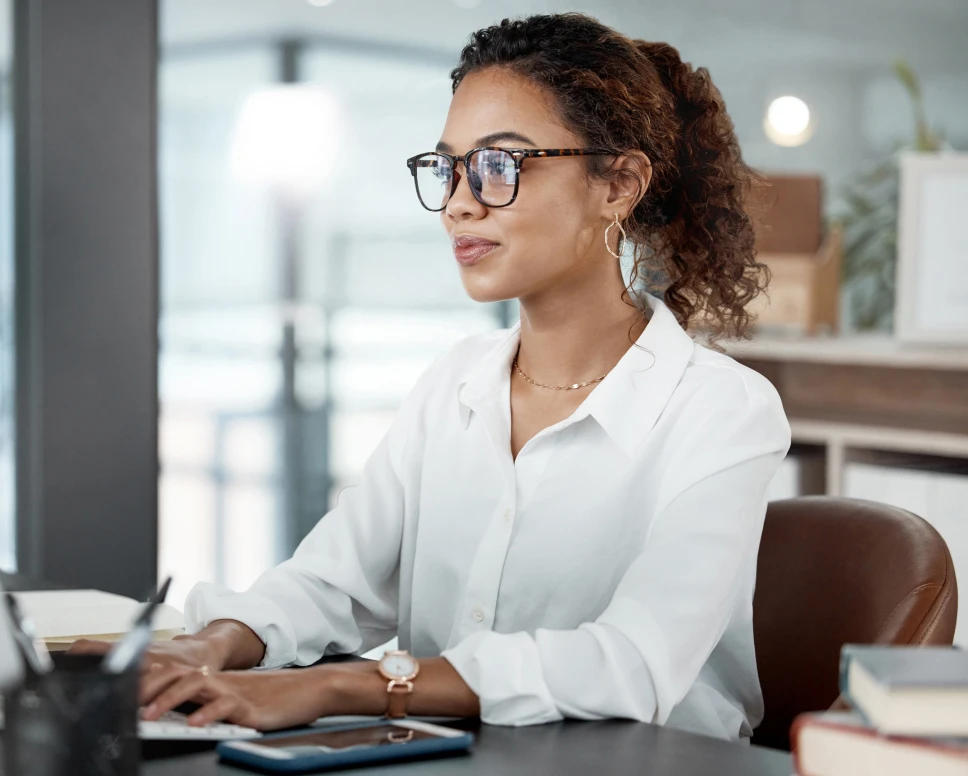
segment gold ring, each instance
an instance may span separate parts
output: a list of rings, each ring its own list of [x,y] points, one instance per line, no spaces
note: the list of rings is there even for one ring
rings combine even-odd
[[[199,668],[199,672],[204,676],[208,677],[211,673],[210,669],[208,665],[204,665]]]

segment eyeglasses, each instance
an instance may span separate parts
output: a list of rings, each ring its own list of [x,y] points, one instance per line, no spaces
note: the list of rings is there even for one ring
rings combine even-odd
[[[438,152],[420,154],[407,159],[407,165],[414,179],[417,196],[424,208],[432,212],[443,211],[460,182],[460,174],[456,172],[457,162],[463,162],[471,191],[478,202],[488,207],[505,207],[513,203],[518,193],[520,171],[524,160],[530,158],[546,158],[594,155],[619,155],[618,151],[599,148],[577,149],[505,149],[497,147],[474,148],[461,157]]]

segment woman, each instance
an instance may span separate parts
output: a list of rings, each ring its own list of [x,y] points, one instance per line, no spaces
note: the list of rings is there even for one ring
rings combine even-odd
[[[744,308],[765,283],[743,201],[751,180],[718,93],[704,70],[693,71],[669,45],[632,40],[579,13],[506,20],[473,35],[452,75],[454,95],[437,151],[407,160],[424,207],[437,213],[452,242],[466,291],[477,301],[520,299],[521,323],[507,331],[471,337],[438,360],[418,382],[365,469],[361,486],[347,490],[288,560],[239,595],[207,583],[196,586],[185,609],[191,635],[156,648],[149,657],[142,691],[148,720],[188,699],[203,704],[190,720],[200,725],[220,718],[263,729],[296,725],[330,713],[479,715],[488,723],[522,725],[562,719],[621,717],[664,723],[729,739],[747,738],[763,713],[751,635],[754,574],[769,482],[790,444],[789,428],[776,392],[766,380],[719,353],[693,343],[686,330],[701,323],[714,337],[744,335],[750,319]],[[325,654],[365,652],[395,636],[408,654],[385,661],[317,666],[303,671],[233,672],[255,666],[311,665]],[[618,261],[626,244],[634,250],[637,284],[627,288]],[[643,278],[666,285],[657,297],[642,293]]]

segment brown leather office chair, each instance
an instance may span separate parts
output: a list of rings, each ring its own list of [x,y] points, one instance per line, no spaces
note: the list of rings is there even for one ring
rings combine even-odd
[[[803,497],[769,504],[759,554],[754,606],[754,634],[759,674],[765,702],[765,719],[754,732],[753,743],[783,749],[789,748],[788,734],[793,718],[800,712],[827,709],[838,700],[839,656],[843,643],[951,645],[956,621],[957,587],[952,561],[945,542],[931,524],[907,511],[874,502],[828,497]]]

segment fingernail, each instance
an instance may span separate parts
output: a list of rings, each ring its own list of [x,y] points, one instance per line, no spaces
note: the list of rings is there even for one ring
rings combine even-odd
[[[148,718],[155,716],[158,710],[156,705],[152,703],[145,707],[143,711],[143,717]]]

